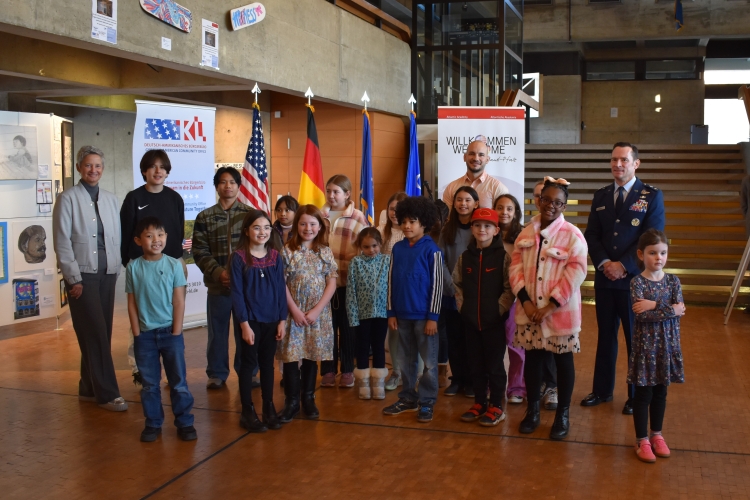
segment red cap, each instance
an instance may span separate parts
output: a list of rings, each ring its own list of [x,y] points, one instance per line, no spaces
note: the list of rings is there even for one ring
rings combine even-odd
[[[489,222],[499,227],[499,218],[497,212],[493,210],[485,208],[479,208],[474,211],[471,218],[471,222],[480,221],[484,221]]]

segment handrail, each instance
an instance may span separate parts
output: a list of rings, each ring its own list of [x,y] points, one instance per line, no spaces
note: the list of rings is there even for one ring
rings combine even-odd
[[[411,37],[411,31],[408,26],[385,12],[364,0],[332,0],[332,3],[366,21],[376,25],[382,29],[384,25],[390,30],[383,29],[388,32],[394,31],[396,36],[406,43],[410,43]],[[350,7],[345,9],[343,6]]]

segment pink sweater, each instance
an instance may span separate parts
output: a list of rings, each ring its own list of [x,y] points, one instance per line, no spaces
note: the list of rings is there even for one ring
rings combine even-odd
[[[515,296],[524,287],[538,309],[549,304],[550,297],[554,297],[560,305],[542,321],[541,326],[544,337],[555,336],[568,336],[578,333],[581,329],[581,298],[580,287],[587,273],[587,244],[581,232],[573,225],[565,221],[563,214],[546,228],[540,231],[540,216],[536,215],[522,231],[515,242],[510,271],[510,283]],[[515,320],[518,325],[525,325],[530,322],[520,302],[516,301]],[[537,269],[537,257],[541,243],[542,248]]]

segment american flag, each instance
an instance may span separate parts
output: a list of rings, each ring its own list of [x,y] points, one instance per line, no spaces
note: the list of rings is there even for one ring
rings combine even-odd
[[[269,191],[268,187],[265,148],[259,107],[253,106],[253,128],[247,151],[243,168],[239,197],[241,202],[265,212],[269,214]]]
[[[180,125],[180,121],[176,120],[148,118],[146,121],[146,127],[144,130],[144,138],[152,140],[182,140]]]

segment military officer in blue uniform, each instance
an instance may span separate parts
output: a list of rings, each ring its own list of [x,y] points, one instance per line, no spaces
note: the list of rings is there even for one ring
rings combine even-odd
[[[624,142],[618,142],[613,147],[610,164],[614,182],[598,190],[593,197],[587,228],[584,233],[592,262],[596,268],[595,279],[595,294],[598,329],[598,340],[592,393],[581,401],[581,406],[593,406],[613,400],[619,326],[622,321],[628,356],[630,356],[634,317],[630,295],[630,280],[640,273],[636,251],[639,238],[649,228],[664,229],[665,215],[662,192],[635,177],[635,173],[640,164],[637,146]],[[633,385],[628,385],[628,398],[623,409],[623,414],[632,414]]]

